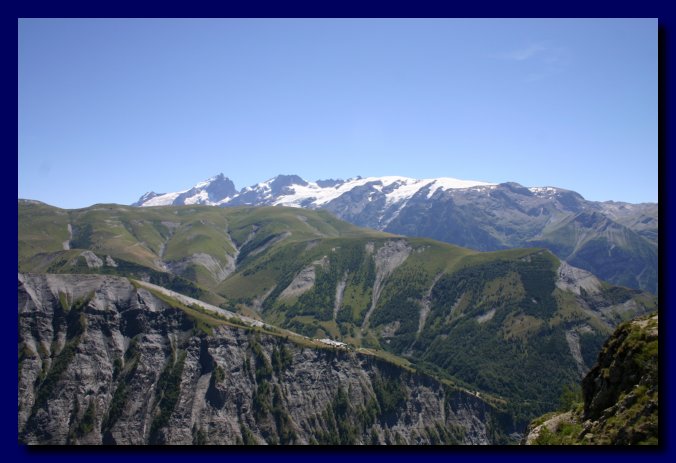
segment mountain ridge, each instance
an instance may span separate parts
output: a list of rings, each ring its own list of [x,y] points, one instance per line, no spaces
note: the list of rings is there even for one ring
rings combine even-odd
[[[236,190],[233,180],[221,173],[200,182],[189,189],[166,193],[147,192],[131,205],[141,207],[146,206],[176,205],[191,204],[220,205],[245,192],[254,191],[258,188],[269,189],[271,184],[280,187],[298,185],[318,190],[329,188],[336,188],[346,184],[361,185],[380,181],[386,186],[394,185],[392,189],[397,189],[397,182],[407,186],[413,186],[412,191],[417,192],[436,183],[435,189],[430,192],[430,197],[437,189],[466,189],[474,187],[507,186],[511,188],[537,195],[550,195],[562,192],[571,192],[582,200],[589,201],[578,193],[566,188],[551,186],[539,186],[525,187],[516,182],[489,182],[473,180],[465,180],[452,177],[440,177],[419,179],[405,176],[376,176],[366,177],[358,176],[345,179],[320,179],[313,181],[308,181],[295,174],[280,174],[264,181]],[[176,195],[193,191],[195,195],[204,188],[214,190],[213,186],[221,184],[232,185],[225,193],[217,194],[215,199],[193,198],[188,196],[180,198]],[[591,202],[618,207],[650,205],[657,205],[657,202],[648,202],[632,203],[624,201],[607,200]],[[294,207],[292,201],[287,200],[283,203],[276,203],[271,205],[283,205]],[[311,192],[302,192],[308,195],[301,197],[300,202],[310,197]],[[278,187],[273,193],[279,193]],[[148,203],[150,199],[155,199],[152,203]],[[185,199],[192,200],[185,204]]]
[[[656,203],[634,204],[610,201],[601,202],[589,201],[574,191],[556,187],[525,187],[514,182],[492,183],[450,178],[420,179],[391,176],[309,182],[296,175],[281,175],[234,192],[234,184],[222,173],[187,190],[167,194],[147,193],[133,205],[147,206],[200,204],[218,206],[284,206],[328,210],[337,217],[360,226],[408,236],[426,237],[482,251],[538,246],[545,247],[562,259],[591,272],[613,283],[657,293],[658,231],[658,207]]]

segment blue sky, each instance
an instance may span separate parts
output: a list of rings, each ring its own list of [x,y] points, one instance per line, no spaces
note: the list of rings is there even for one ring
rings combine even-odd
[[[588,199],[636,202],[657,202],[658,160],[657,21],[649,19],[531,20],[372,19],[354,20],[169,20],[28,19],[19,21],[18,100],[18,195],[69,209],[103,202],[130,203],[147,191],[178,191],[223,171],[240,188],[280,174],[295,173],[309,180],[363,176],[401,175],[417,178],[452,177],[493,182],[515,181],[526,186],[556,186],[575,190]]]

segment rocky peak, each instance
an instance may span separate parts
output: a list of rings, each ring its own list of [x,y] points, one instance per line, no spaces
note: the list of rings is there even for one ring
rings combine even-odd
[[[269,185],[271,194],[276,196],[282,194],[288,194],[287,187],[294,185],[308,186],[307,182],[297,175],[278,175],[271,180],[268,184]]]
[[[234,183],[227,177],[226,177],[221,173],[213,178],[204,189],[208,194],[211,201],[217,202],[229,197],[234,196],[237,192]]]

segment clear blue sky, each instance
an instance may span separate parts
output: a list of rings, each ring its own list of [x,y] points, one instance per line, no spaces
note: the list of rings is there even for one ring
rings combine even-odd
[[[527,186],[557,186],[577,191],[589,200],[657,201],[658,159],[657,20],[443,20],[439,19],[401,20],[88,20],[19,20],[18,101],[18,196],[72,209],[102,202],[131,203],[147,191],[178,191],[223,171],[240,188],[283,173],[294,173],[308,179],[395,175],[423,178],[443,176],[494,182],[514,181]]]

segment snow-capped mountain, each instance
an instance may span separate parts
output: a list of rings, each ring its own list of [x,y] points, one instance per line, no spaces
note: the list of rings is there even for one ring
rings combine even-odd
[[[280,175],[266,181],[247,187],[237,192],[232,181],[221,173],[186,190],[170,193],[159,194],[152,192],[146,193],[133,205],[138,206],[182,205],[191,204],[218,205],[276,205],[294,207],[321,207],[354,190],[368,190],[371,198],[381,193],[388,205],[400,203],[409,199],[423,189],[429,198],[437,191],[442,190],[492,187],[496,184],[484,182],[451,178],[423,179],[415,179],[397,176],[358,178],[343,180],[320,180],[309,182],[296,175]]]
[[[177,192],[160,194],[151,191],[145,194],[136,202],[131,205],[135,206],[152,206],[175,205],[201,204],[206,205],[218,205],[226,203],[228,200],[237,195],[237,191],[233,182],[222,174],[222,173],[197,184],[190,189]]]
[[[657,205],[588,201],[574,191],[549,186],[528,188],[512,182],[498,184],[451,178],[417,179],[395,176],[307,181],[296,175],[281,175],[237,191],[232,181],[220,174],[185,190],[166,194],[146,193],[133,205],[140,206],[183,205],[198,204],[220,206],[283,206],[326,209],[338,217],[357,225],[409,236],[427,237],[483,251],[536,246],[545,247],[570,264],[588,270],[613,283],[657,292],[657,248],[658,226]]]

